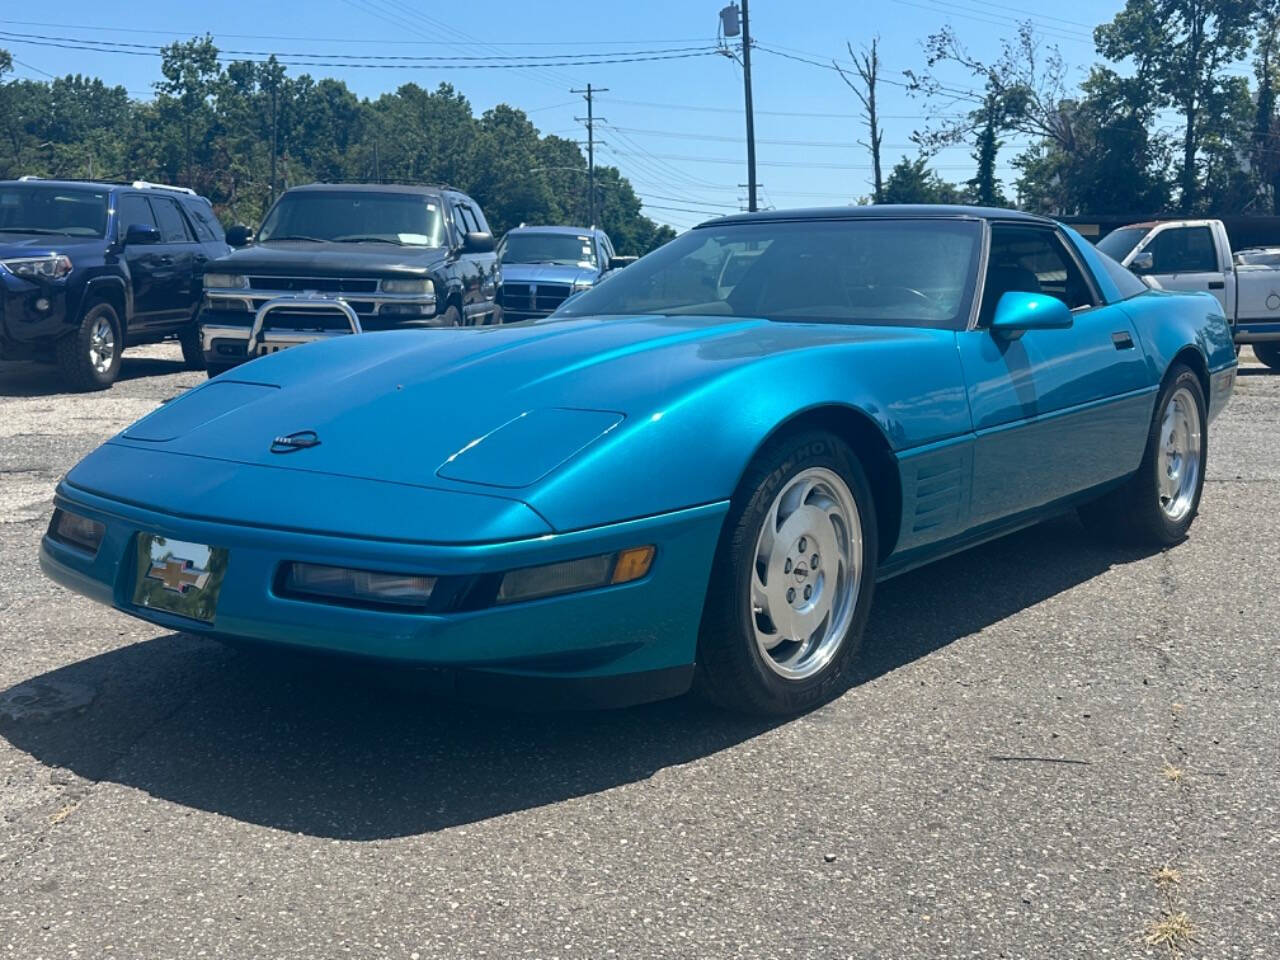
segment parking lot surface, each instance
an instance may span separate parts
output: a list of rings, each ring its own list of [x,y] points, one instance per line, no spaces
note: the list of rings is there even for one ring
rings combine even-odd
[[[204,376],[183,371],[174,345],[127,353],[120,383],[104,394],[63,395],[48,368],[0,364],[0,957],[390,957],[638,957],[1077,958],[1169,956],[1169,948],[1146,942],[1185,922],[1187,956],[1275,958],[1280,941],[1280,593],[1280,381],[1245,355],[1235,399],[1212,429],[1202,512],[1187,542],[1160,554],[1096,545],[1072,518],[1057,520],[890,581],[878,590],[859,681],[829,706],[785,723],[728,716],[684,700],[615,712],[525,715],[436,702],[407,676],[241,654],[103,609],[44,580],[35,557],[57,479],[96,444]]]

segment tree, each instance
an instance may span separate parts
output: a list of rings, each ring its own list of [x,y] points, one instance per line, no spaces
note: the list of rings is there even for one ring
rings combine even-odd
[[[170,168],[194,187],[198,182],[196,164],[196,148],[208,146],[207,133],[214,117],[209,101],[214,91],[214,83],[220,72],[217,49],[209,35],[204,37],[171,44],[161,49],[163,80],[156,83],[156,107],[163,121],[175,125],[181,132],[181,158],[179,164],[169,163]]]
[[[882,203],[883,187],[881,165],[881,150],[883,131],[879,124],[877,109],[877,89],[879,72],[878,37],[873,37],[869,48],[865,48],[859,53],[855,53],[851,43],[845,42],[858,77],[857,84],[834,59],[833,65],[843,81],[855,94],[863,107],[863,117],[868,129],[868,142],[858,141],[862,146],[867,147],[871,155],[873,168],[873,202]]]
[[[962,198],[958,189],[927,168],[927,157],[921,156],[912,161],[904,156],[893,168],[884,186],[883,202],[891,204],[935,204],[960,202]]]
[[[1242,58],[1249,48],[1256,0],[1128,0],[1123,10],[1109,23],[1096,28],[1095,39],[1099,52],[1110,61],[1132,61],[1138,77],[1152,85],[1161,106],[1173,107],[1182,117],[1182,142],[1178,180],[1180,192],[1179,207],[1184,214],[1196,209],[1200,188],[1198,161],[1207,141],[1214,133],[1214,106],[1230,99],[1231,78],[1224,69]]]

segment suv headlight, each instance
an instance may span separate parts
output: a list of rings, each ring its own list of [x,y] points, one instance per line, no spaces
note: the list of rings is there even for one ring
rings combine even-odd
[[[593,288],[595,281],[591,279],[581,279],[574,281],[572,288],[573,293],[579,292]]]
[[[0,260],[0,266],[17,276],[29,279],[60,279],[72,271],[72,261],[66,255],[50,255],[52,256],[17,258]]]
[[[380,282],[380,288],[382,292],[390,294],[417,295],[425,297],[434,297],[434,285],[430,279],[385,279]]]
[[[203,282],[205,289],[247,289],[249,285],[248,276],[225,273],[209,272],[204,274]]]

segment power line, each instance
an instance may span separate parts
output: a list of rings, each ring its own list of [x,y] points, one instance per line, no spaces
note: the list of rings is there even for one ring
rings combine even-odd
[[[482,63],[444,61],[425,64],[440,69],[536,69],[546,67],[575,67],[681,59],[715,55],[715,49],[694,52],[575,60],[567,59],[551,63],[541,61]],[[285,66],[366,69],[419,69],[424,65],[419,58],[399,60],[393,63],[356,61],[338,62],[332,59],[325,59],[328,55],[285,54],[275,55],[278,62]],[[59,40],[35,40],[0,33],[0,40],[27,45],[99,53],[140,56],[160,56],[163,52],[158,48],[140,50],[90,45]],[[234,57],[242,62],[267,63],[268,59],[255,59],[254,55],[243,56],[237,51],[220,51],[218,60],[225,61]]]
[[[212,35],[231,38],[282,41],[364,44],[378,45],[454,46],[456,42],[449,40],[413,40],[378,38],[366,39],[347,37],[328,37],[226,33],[218,33]],[[520,41],[493,41],[503,46],[599,46],[633,44],[675,44],[686,43],[709,44],[714,42],[714,38],[692,38],[604,40]],[[202,36],[207,30],[167,30],[79,24],[76,29],[98,33],[107,32],[167,36]],[[58,28],[67,28],[67,23],[21,20],[0,18],[0,24]]]
[[[870,170],[870,164],[862,164],[854,165],[824,162],[815,162],[807,161],[759,161],[760,165],[778,167],[796,167],[847,170]],[[709,163],[739,165],[741,161],[735,159],[663,154],[649,154],[649,156],[659,159],[684,162]],[[972,165],[934,165],[930,169],[941,170],[970,170]],[[632,156],[624,151],[611,150],[612,154],[619,156]]]
[[[610,103],[659,109],[714,113],[737,114],[741,112],[738,108],[640,101],[610,97],[605,99]],[[862,114],[790,111],[777,111],[755,110],[758,115],[776,116],[792,118],[799,117],[807,118],[863,120]],[[921,120],[946,117],[962,117],[966,114],[930,114],[883,115],[883,119],[910,120]]]

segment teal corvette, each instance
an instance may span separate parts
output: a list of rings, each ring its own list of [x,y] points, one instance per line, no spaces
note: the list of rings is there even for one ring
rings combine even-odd
[[[1154,292],[1065,227],[1024,213],[959,207],[871,207],[740,215],[703,224],[566,303],[549,319],[507,326],[340,336],[257,360],[175,399],[104,444],[65,476],[40,556],[46,573],[71,589],[161,626],[244,644],[274,644],[430,666],[460,696],[506,696],[539,689],[574,705],[639,702],[697,689],[721,705],[778,715],[806,709],[835,694],[858,651],[876,581],[1071,508],[1104,533],[1160,546],[1179,542],[1196,514],[1204,481],[1209,423],[1230,399],[1237,367],[1230,331],[1212,295]]]

